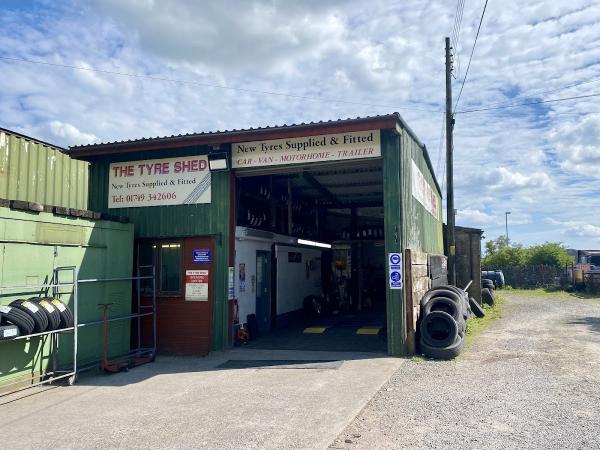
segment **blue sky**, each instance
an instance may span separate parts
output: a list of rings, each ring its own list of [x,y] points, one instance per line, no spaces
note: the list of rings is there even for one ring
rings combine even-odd
[[[428,148],[441,185],[445,183],[442,108],[444,101],[444,36],[452,34],[456,1],[410,1],[309,0],[293,2],[244,0],[209,2],[163,0],[3,1],[0,8],[0,125],[63,146],[162,135],[372,115],[399,111]],[[600,248],[600,97],[587,99],[457,115],[455,133],[455,171],[457,224],[483,228],[488,239],[504,233],[504,211],[509,211],[510,240],[530,244],[556,240],[576,248]],[[458,110],[600,93],[600,5],[594,0],[511,2],[490,1]],[[466,1],[457,49],[454,91],[460,88],[484,1]],[[155,77],[162,80],[125,76],[15,61],[7,58],[22,58],[48,63]],[[265,91],[292,95],[268,95]]]

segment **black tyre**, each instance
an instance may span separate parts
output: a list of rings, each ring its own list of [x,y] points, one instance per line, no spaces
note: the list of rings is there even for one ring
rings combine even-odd
[[[471,297],[470,299],[469,297],[469,303],[473,313],[476,317],[481,318],[485,316],[485,312],[481,306],[476,302],[476,300]]]
[[[458,325],[454,318],[446,312],[440,311],[434,311],[429,314],[424,316],[420,325],[421,338],[430,346],[439,348],[446,347],[455,341],[459,333]]]
[[[46,314],[39,305],[29,300],[19,299],[10,303],[10,305],[22,311],[30,316],[33,320],[35,324],[33,331],[33,333],[40,333],[48,330],[48,319]]]
[[[421,301],[421,306],[423,307],[433,298],[439,297],[443,297],[448,298],[454,301],[458,304],[460,304],[462,297],[455,292],[447,289],[434,288],[428,291],[423,297]]]
[[[450,285],[440,285],[433,289],[437,290],[442,289],[450,290],[463,297],[467,296],[466,295],[466,292],[462,289],[456,286]]]
[[[493,281],[488,279],[483,279],[482,282],[482,287],[484,288],[495,289],[495,285]]]
[[[448,298],[444,297],[435,297],[428,301],[425,305],[423,309],[423,315],[425,316],[429,314],[434,311],[443,311],[447,313],[453,317],[457,322],[462,319],[462,305],[457,304],[456,302]]]
[[[71,311],[66,304],[59,299],[55,298],[51,298],[50,302],[58,311],[60,315],[60,323],[59,328],[68,328],[74,326],[74,317]]]
[[[429,346],[422,338],[420,342],[421,351],[426,355],[432,358],[436,359],[447,360],[452,359],[458,356],[462,351],[464,347],[464,337],[459,337],[450,345],[443,348]]]
[[[33,319],[30,315],[19,309],[15,307],[9,306],[0,306],[0,312],[3,316],[3,321],[6,323],[10,323],[18,327],[21,335],[27,335],[32,334],[35,327],[35,323]]]
[[[46,314],[48,318],[48,331],[52,331],[58,329],[61,323],[61,319],[60,312],[51,303],[51,297],[39,297],[37,298],[32,298],[31,300],[36,302],[42,309]]]
[[[482,302],[490,306],[493,306],[494,302],[494,298],[493,294],[491,290],[487,288],[483,288],[481,292],[482,294]]]

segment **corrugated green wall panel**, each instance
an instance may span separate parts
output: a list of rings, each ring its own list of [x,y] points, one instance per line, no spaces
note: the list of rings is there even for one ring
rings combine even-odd
[[[214,235],[215,241],[214,307],[213,350],[223,350],[227,347],[228,328],[228,306],[227,299],[229,252],[230,181],[230,172],[211,172],[211,204],[159,206],[134,208],[108,209],[108,185],[109,167],[112,162],[117,162],[207,154],[210,148],[204,146],[194,146],[175,150],[160,150],[123,155],[113,155],[93,160],[90,167],[90,209],[129,217],[135,228],[135,238],[160,238],[202,236]]]
[[[0,198],[36,202],[50,205],[82,209],[88,209],[88,162],[74,160],[56,148],[0,130]]]
[[[403,189],[401,177],[400,137],[391,131],[383,129],[382,136],[383,180],[384,196],[384,223],[386,262],[388,253],[395,252],[403,252],[402,231],[403,222],[401,201],[403,193]],[[388,345],[388,354],[396,356],[404,355],[406,334],[405,307],[403,299],[403,289],[391,289],[386,281],[386,310]]]
[[[405,247],[432,254],[443,254],[443,238],[442,203],[433,181],[434,177],[427,164],[422,147],[407,132],[403,131],[401,137],[401,144],[403,199],[402,203],[404,214],[403,231]],[[412,194],[412,161],[414,161],[431,187],[438,197],[439,205],[439,218],[434,218]]]
[[[53,267],[73,264],[79,267],[79,278],[102,278],[130,276],[132,269],[133,228],[131,224],[60,217],[47,213],[31,213],[0,208],[0,285],[33,285],[43,283],[46,276],[51,276]],[[0,343],[0,385],[9,378],[19,378],[27,374],[36,374],[45,370],[49,363],[49,337]],[[82,284],[79,293],[79,322],[101,319],[100,303],[112,303],[111,315],[128,314],[131,310],[131,283],[127,282]],[[100,325],[80,328],[78,362],[82,364],[100,358],[102,349],[102,330]],[[114,356],[130,350],[130,322],[117,322],[110,326],[109,352]],[[72,365],[72,335],[64,335],[59,340],[60,351],[58,361],[62,366]],[[37,289],[26,289],[21,292],[9,291],[0,291],[0,304],[6,305],[16,298],[27,298],[37,294]],[[72,309],[73,301],[70,295],[62,297]]]

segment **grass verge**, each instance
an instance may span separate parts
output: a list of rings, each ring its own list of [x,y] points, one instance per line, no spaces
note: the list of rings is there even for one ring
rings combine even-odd
[[[539,288],[535,289],[513,289],[505,290],[506,294],[512,295],[516,295],[540,297],[566,297],[566,296],[584,299],[600,300],[600,294],[594,294],[587,292],[583,291],[569,292],[563,290],[547,288]]]
[[[465,338],[465,346],[470,346],[475,337],[479,335],[489,327],[491,323],[502,316],[503,306],[505,302],[502,296],[495,292],[495,301],[493,306],[484,305],[485,315],[483,318],[478,318],[474,316],[467,322]]]

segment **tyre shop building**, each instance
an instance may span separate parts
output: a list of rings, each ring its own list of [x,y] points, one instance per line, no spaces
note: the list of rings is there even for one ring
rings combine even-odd
[[[69,156],[90,162],[89,209],[126,217],[134,224],[134,265],[156,265],[158,351],[169,354],[200,355],[230,347],[239,322],[260,335],[267,348],[285,348],[291,337],[321,349],[382,350],[393,356],[413,352],[418,303],[425,290],[446,277],[443,253],[441,195],[426,148],[397,113],[379,116],[323,122],[173,136],[70,147]]]

